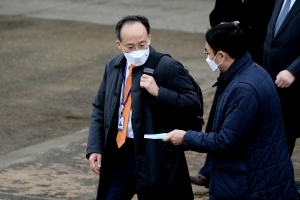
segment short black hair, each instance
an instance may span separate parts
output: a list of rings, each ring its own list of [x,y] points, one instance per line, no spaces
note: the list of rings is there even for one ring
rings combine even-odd
[[[213,27],[207,31],[205,35],[206,41],[214,52],[216,53],[221,50],[222,51],[226,52],[230,57],[236,59],[242,57],[246,52],[246,43],[244,33],[240,27],[235,23],[231,22],[232,23],[225,23],[219,24]]]
[[[129,15],[124,17],[116,24],[115,31],[116,38],[120,41],[123,41],[121,40],[120,31],[121,29],[124,24],[128,24],[137,22],[141,22],[145,27],[147,31],[148,35],[150,35],[150,25],[148,19],[146,17],[139,15]]]

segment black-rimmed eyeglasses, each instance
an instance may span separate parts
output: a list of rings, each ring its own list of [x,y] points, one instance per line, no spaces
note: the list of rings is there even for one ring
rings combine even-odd
[[[213,52],[208,52],[205,50],[204,49],[204,54],[206,58],[210,53],[215,53],[212,51]]]

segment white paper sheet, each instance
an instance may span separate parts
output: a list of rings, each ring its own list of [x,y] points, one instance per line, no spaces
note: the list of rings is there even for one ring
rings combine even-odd
[[[158,134],[146,134],[145,133],[144,138],[149,139],[162,139],[168,134],[166,133],[162,133]]]

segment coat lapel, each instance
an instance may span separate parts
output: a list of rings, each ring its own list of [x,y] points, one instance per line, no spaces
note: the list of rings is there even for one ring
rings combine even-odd
[[[280,33],[290,21],[291,19],[292,21],[292,19],[296,13],[300,11],[300,1],[298,0],[296,0],[293,5],[289,12],[288,13],[282,24],[279,29],[276,36],[275,37],[280,34]]]
[[[274,37],[274,30],[275,24],[277,20],[277,18],[280,12],[282,5],[284,1],[285,0],[277,0],[275,3],[272,15],[270,19],[269,25],[271,26],[273,35]]]

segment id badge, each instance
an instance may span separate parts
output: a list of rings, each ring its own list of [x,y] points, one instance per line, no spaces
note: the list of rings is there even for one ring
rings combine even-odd
[[[121,131],[123,130],[124,120],[124,116],[120,116],[118,124],[118,130]]]

